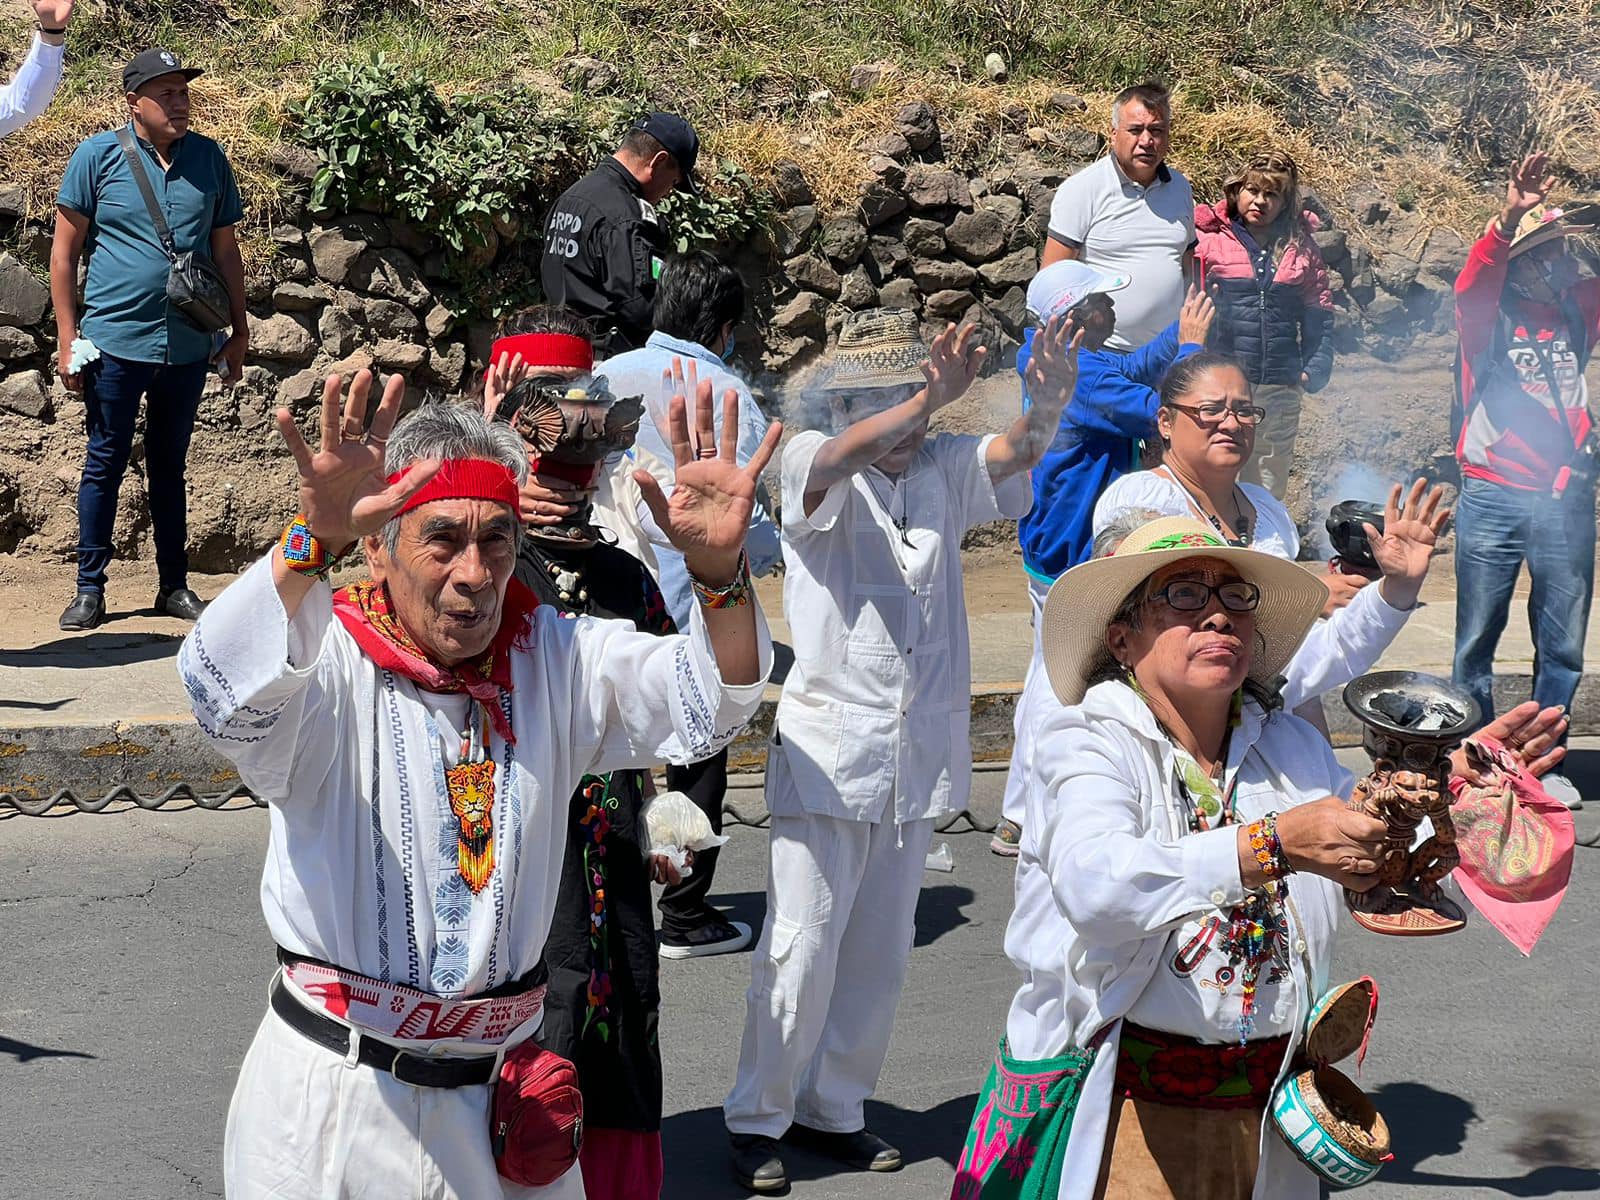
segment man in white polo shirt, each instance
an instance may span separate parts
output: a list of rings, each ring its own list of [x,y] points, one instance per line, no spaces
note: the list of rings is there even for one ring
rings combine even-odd
[[[1146,344],[1177,319],[1193,264],[1194,206],[1191,187],[1182,174],[1164,164],[1170,143],[1171,107],[1168,91],[1160,84],[1146,83],[1125,89],[1113,101],[1109,154],[1062,182],[1053,201],[1040,267],[1065,259],[1079,259],[1103,272],[1132,278],[1130,286],[1118,294],[1116,330],[1106,342],[1107,350],[1127,351]]]

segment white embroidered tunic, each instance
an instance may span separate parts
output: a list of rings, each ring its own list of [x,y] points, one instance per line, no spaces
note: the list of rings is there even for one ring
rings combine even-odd
[[[758,609],[762,680],[742,687],[723,684],[698,610],[686,635],[664,638],[638,633],[630,622],[562,617],[547,605],[535,610],[528,648],[513,651],[513,692],[503,700],[517,744],[490,737],[487,750],[494,762],[493,871],[475,894],[457,868],[459,824],[446,789],[445,770],[456,761],[468,707],[465,697],[434,695],[373,663],[333,614],[330,589],[318,583],[290,621],[276,592],[269,560],[261,560],[210,605],[182,646],[179,670],[201,729],[270,808],[270,839],[260,892],[272,937],[287,951],[450,998],[476,995],[525,974],[539,962],[557,894],[569,797],[584,773],[702,760],[732,740],[757,708],[771,662],[771,645]]]

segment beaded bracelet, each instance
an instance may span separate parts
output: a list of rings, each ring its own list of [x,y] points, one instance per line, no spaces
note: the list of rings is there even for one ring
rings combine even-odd
[[[741,606],[749,603],[751,598],[750,577],[745,553],[741,551],[733,581],[723,587],[713,587],[703,583],[689,572],[689,578],[694,595],[703,608],[717,610]]]
[[[285,528],[280,538],[279,545],[284,563],[290,570],[314,579],[325,579],[337,564],[354,549],[356,543],[352,542],[337,553],[330,555],[325,544],[313,534],[304,515],[298,513]]]
[[[1247,830],[1250,846],[1263,873],[1269,881],[1277,880],[1294,872],[1281,845],[1276,826],[1277,812],[1269,812],[1260,820],[1251,824]]]

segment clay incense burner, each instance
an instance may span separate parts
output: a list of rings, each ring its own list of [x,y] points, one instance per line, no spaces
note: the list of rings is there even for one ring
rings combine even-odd
[[[1375,762],[1372,771],[1357,783],[1348,805],[1385,821],[1388,830],[1378,871],[1379,883],[1366,893],[1345,892],[1355,922],[1375,932],[1407,937],[1453,932],[1465,926],[1465,910],[1442,891],[1441,882],[1459,862],[1448,781],[1451,769],[1449,754],[1481,721],[1479,706],[1470,695],[1443,679],[1413,671],[1383,671],[1366,674],[1345,687],[1345,704],[1364,723],[1363,746]],[[1412,849],[1422,818],[1430,820],[1432,835]]]

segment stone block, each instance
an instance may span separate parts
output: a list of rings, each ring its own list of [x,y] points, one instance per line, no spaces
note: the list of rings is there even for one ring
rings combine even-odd
[[[978,280],[978,272],[972,267],[964,263],[943,259],[914,259],[911,265],[911,276],[926,296],[944,290],[969,288]]]
[[[949,208],[972,208],[972,199],[966,178],[956,172],[923,164],[915,164],[908,170],[905,191],[910,207],[914,210]]]
[[[33,333],[18,327],[0,326],[0,360],[8,362],[27,357],[40,351],[42,346]]]
[[[999,217],[991,211],[982,208],[958,214],[945,231],[944,237],[949,250],[968,263],[975,264],[987,262],[1001,251],[1005,244],[1005,232]]]
[[[824,330],[828,304],[824,297],[808,292],[802,292],[778,308],[771,320],[772,327],[792,337],[809,334],[820,335]]]
[[[940,130],[936,112],[928,102],[919,100],[908,103],[899,110],[895,118],[895,131],[904,137],[912,151],[920,153],[928,150],[940,141]]]
[[[793,256],[808,245],[819,224],[818,210],[814,205],[806,204],[792,207],[777,216],[772,229],[772,239],[775,250],[779,257],[786,258]]]
[[[792,160],[784,159],[777,162],[773,168],[773,189],[778,202],[786,208],[814,205],[816,197],[800,166]]]
[[[320,315],[317,328],[323,351],[332,358],[341,359],[354,352],[363,340],[363,332],[360,324],[348,308],[336,304],[327,306]]]
[[[379,341],[372,351],[372,357],[378,366],[387,370],[405,373],[415,372],[428,361],[428,350],[417,343],[390,338]]]
[[[1032,246],[1026,246],[978,268],[978,274],[987,288],[996,291],[1019,285],[1025,287],[1038,271],[1038,254]]]
[[[336,285],[344,285],[350,280],[351,272],[356,262],[369,251],[369,243],[354,236],[341,226],[323,227],[313,227],[308,237],[313,266],[318,277]]]
[[[317,343],[306,319],[290,313],[277,313],[265,318],[249,317],[250,355],[254,359],[300,365],[309,364],[315,356]]]
[[[873,180],[862,185],[857,206],[857,214],[862,224],[870,229],[880,226],[906,210],[909,202],[900,191],[881,180]]]
[[[858,267],[844,278],[839,299],[842,304],[849,308],[857,310],[874,306],[878,299],[878,293],[864,268]]]
[[[1022,286],[1013,286],[998,297],[990,301],[989,307],[1002,329],[1013,338],[1019,338],[1026,322],[1026,292]]]
[[[368,328],[379,337],[390,338],[416,339],[421,331],[422,323],[413,310],[397,301],[380,299],[367,299],[363,306]]]
[[[944,289],[928,295],[923,307],[925,317],[943,320],[955,320],[963,315],[975,302],[975,296],[969,291],[962,289]]]
[[[878,294],[878,304],[884,308],[904,309],[914,312],[920,311],[921,297],[914,283],[910,279],[898,278],[881,285]]]
[[[867,264],[877,283],[888,281],[909,265],[910,256],[904,244],[897,238],[886,235],[869,236],[867,252]]]
[[[25,218],[27,214],[27,189],[21,185],[13,185],[0,186],[0,219],[15,221]]]
[[[314,312],[332,299],[332,291],[322,284],[285,281],[277,284],[270,293],[270,299],[274,308],[281,312]]]
[[[425,374],[441,385],[452,390],[459,386],[467,363],[467,354],[465,344],[458,342],[449,342],[429,349]]]
[[[52,415],[52,402],[41,371],[34,370],[12,373],[0,379],[0,409],[36,420],[49,420]]]
[[[819,240],[819,246],[823,253],[834,266],[842,270],[852,266],[859,261],[867,246],[867,232],[862,223],[846,217],[832,218],[823,224]]]
[[[937,257],[946,251],[945,227],[942,223],[922,218],[913,217],[906,220],[901,235],[906,250],[912,257],[925,258]]]
[[[786,261],[784,268],[789,277],[802,289],[819,294],[831,300],[839,298],[842,286],[842,277],[826,260],[814,255],[807,255]]]
[[[433,298],[415,259],[402,250],[392,249],[370,250],[355,261],[349,270],[349,281],[352,286],[373,296],[396,300],[413,308],[425,307]]]
[[[895,130],[867,140],[862,147],[871,154],[895,160],[902,160],[909,157],[912,152],[910,144],[904,135]]]
[[[1024,217],[1024,205],[1019,197],[1005,193],[993,192],[979,201],[977,206],[978,210],[992,213],[1000,223],[1003,230],[1009,232]]]
[[[455,315],[450,309],[443,305],[435,305],[426,315],[424,323],[428,336],[433,339],[438,339],[444,337],[455,323]]]
[[[0,254],[0,324],[25,327],[38,325],[48,307],[50,298],[48,285],[36,278],[26,266],[10,253]]]

